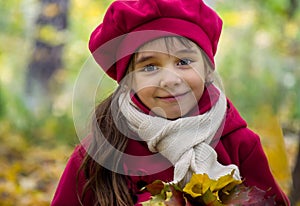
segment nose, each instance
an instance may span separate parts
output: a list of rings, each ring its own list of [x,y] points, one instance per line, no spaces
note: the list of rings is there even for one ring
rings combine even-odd
[[[180,74],[175,73],[172,69],[167,68],[162,70],[164,71],[161,73],[160,80],[160,86],[164,88],[172,88],[177,86],[181,84],[182,82],[182,78],[178,75]]]

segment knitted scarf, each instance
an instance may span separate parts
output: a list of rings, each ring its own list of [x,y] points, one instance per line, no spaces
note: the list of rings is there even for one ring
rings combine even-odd
[[[170,120],[157,116],[148,115],[140,111],[136,105],[132,101],[129,93],[121,93],[118,102],[122,113],[125,117],[130,128],[139,135],[140,138],[146,142],[150,151],[155,153],[158,152],[168,159],[174,166],[174,173],[173,182],[176,183],[181,182],[185,184],[188,182],[193,173],[200,174],[207,173],[211,179],[217,179],[222,176],[231,173],[234,168],[234,179],[240,179],[239,171],[237,166],[232,164],[224,166],[217,161],[217,154],[213,148],[209,145],[217,131],[221,125],[226,112],[226,97],[220,90],[220,95],[215,105],[208,111],[201,115],[179,118],[175,120]]]

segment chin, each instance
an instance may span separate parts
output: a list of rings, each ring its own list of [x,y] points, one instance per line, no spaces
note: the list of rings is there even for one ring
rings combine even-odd
[[[165,118],[171,120],[175,120],[184,116],[188,113],[186,112],[182,113],[181,111],[179,112],[171,112],[162,116]]]
[[[189,109],[186,107],[178,107],[178,105],[174,107],[170,106],[169,108],[165,108],[159,107],[153,108],[152,112],[156,114],[156,115],[170,120],[174,120],[183,117],[189,113],[190,109]]]

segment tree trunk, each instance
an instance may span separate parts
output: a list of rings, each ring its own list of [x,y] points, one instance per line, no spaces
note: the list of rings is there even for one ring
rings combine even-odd
[[[296,13],[296,11],[299,5],[298,4],[298,0],[290,0],[289,11],[288,12],[289,18],[293,18]]]
[[[67,25],[67,21],[69,5],[69,0],[40,0],[40,11],[35,24],[33,52],[29,63],[26,84],[26,92],[29,105],[31,108],[35,108],[40,105],[40,100],[48,96],[49,90],[49,82],[51,78],[57,70],[63,67],[62,57],[65,40],[65,36]]]
[[[296,159],[295,166],[292,174],[293,182],[293,186],[291,191],[290,200],[292,205],[296,205],[300,203],[300,133],[299,131],[298,140],[298,153]]]

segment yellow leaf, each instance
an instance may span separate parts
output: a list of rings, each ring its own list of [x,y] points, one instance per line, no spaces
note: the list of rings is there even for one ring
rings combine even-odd
[[[209,178],[210,177],[206,174],[193,174],[189,183],[187,183],[183,190],[185,193],[190,194],[193,198],[201,196],[211,187],[215,187],[214,186],[216,183],[216,181]]]
[[[279,121],[276,115],[272,112],[272,108],[266,105],[262,105],[257,114],[255,121],[252,126],[254,131],[260,135],[263,148],[265,152],[268,159],[271,170],[275,178],[278,182],[282,189],[287,193],[291,183],[291,172],[289,167],[288,162],[283,134]]]
[[[225,189],[226,191],[230,190],[235,186],[240,184],[243,182],[240,180],[236,180],[234,177],[233,179],[234,170],[230,173],[232,174],[228,174],[221,177],[217,180],[217,184],[213,187],[213,184],[211,188],[210,188],[212,192],[214,192],[218,191],[223,188],[227,186],[230,186]]]

